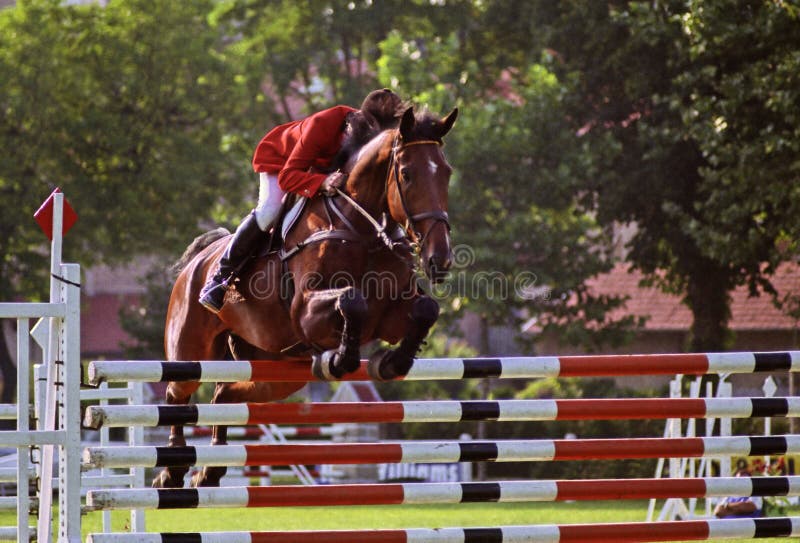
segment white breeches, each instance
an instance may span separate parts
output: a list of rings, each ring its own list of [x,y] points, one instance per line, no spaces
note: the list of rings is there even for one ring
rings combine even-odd
[[[260,172],[258,202],[254,211],[257,223],[259,227],[262,231],[267,231],[276,219],[280,211],[282,200],[285,193],[279,186],[278,181],[278,175]]]

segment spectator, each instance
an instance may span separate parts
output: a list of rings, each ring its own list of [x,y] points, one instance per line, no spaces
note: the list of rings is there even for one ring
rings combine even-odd
[[[719,518],[725,519],[734,518],[757,518],[763,516],[763,501],[761,497],[755,496],[750,497],[729,497],[722,500],[716,507],[714,511],[714,515]],[[750,477],[750,473],[746,469],[741,469],[736,473],[736,477]]]

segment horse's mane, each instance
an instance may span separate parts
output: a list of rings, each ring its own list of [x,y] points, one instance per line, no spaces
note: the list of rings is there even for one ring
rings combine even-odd
[[[383,139],[378,140],[378,136],[384,136],[389,132],[396,134],[397,126],[382,130],[373,117],[360,111],[356,111],[348,115],[344,141],[341,149],[332,162],[331,172],[341,168],[350,172],[362,151],[369,152],[366,148],[370,144],[375,145],[383,142]],[[415,122],[408,141],[429,140],[441,141],[441,119],[429,111],[423,110],[415,114]]]
[[[344,137],[341,148],[334,157],[331,162],[330,171],[334,171],[344,168],[351,158],[357,154],[362,147],[380,133],[380,128],[377,122],[370,114],[357,110],[348,114],[345,122]]]
[[[216,241],[230,234],[228,230],[222,227],[220,227],[204,233],[196,237],[187,248],[182,255],[169,269],[173,276],[177,277],[190,261],[198,254],[207,247]]]

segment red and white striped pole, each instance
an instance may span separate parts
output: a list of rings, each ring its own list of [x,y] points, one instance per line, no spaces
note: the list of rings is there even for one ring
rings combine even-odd
[[[246,466],[310,464],[423,463],[475,462],[556,461],[599,459],[629,459],[636,458],[742,456],[800,454],[800,435],[786,436],[752,436],[689,438],[570,439],[558,440],[448,441],[407,441],[392,443],[279,444],[169,447],[144,446],[132,447],[87,447],[83,456],[84,468],[99,468],[209,466]]]
[[[87,539],[87,543],[338,543],[348,542],[369,543],[609,543],[635,543],[695,540],[736,539],[749,540],[763,538],[800,537],[800,517],[785,518],[698,520],[671,522],[512,526],[488,528],[458,528],[374,530],[343,530],[321,531],[190,533],[182,534],[92,534]]]
[[[295,403],[200,404],[183,406],[132,405],[88,406],[85,412],[84,426],[89,428],[134,426],[209,425],[299,424],[372,423],[455,422],[486,420],[497,421],[636,419],[788,417],[800,416],[800,397],[778,398],[738,398],[669,398],[613,399],[463,401]]]
[[[780,371],[800,372],[800,351],[776,352],[693,353],[669,354],[512,357],[488,358],[450,358],[416,359],[404,380],[441,380],[490,377],[497,378],[585,377],[640,375],[672,375],[679,374],[702,375],[710,373],[750,373]],[[199,381],[203,382],[248,381],[301,382],[314,381],[309,361],[279,361],[263,360],[241,361],[181,361],[91,361],[87,371],[89,383],[112,382],[130,382]],[[345,376],[340,380],[357,381],[370,380],[365,361],[357,372]]]
[[[188,508],[377,505],[491,502],[506,502],[688,498],[735,496],[800,496],[800,476],[752,478],[734,477],[723,478],[558,480],[455,483],[365,484],[306,486],[240,487],[173,489],[116,489],[88,491],[86,501],[88,508],[96,510],[139,509],[181,509]]]

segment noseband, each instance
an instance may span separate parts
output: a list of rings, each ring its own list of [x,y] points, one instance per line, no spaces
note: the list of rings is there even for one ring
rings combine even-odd
[[[390,158],[390,166],[387,170],[387,179],[385,185],[388,188],[390,180],[389,177],[393,174],[402,209],[406,217],[406,230],[411,231],[416,239],[416,243],[422,246],[426,239],[438,222],[443,222],[447,228],[448,232],[450,231],[449,217],[446,211],[439,209],[413,214],[409,210],[406,199],[400,180],[399,163],[397,159],[397,153],[404,148],[416,145],[442,145],[441,141],[431,140],[421,140],[404,143],[400,143],[398,134],[393,143]],[[417,222],[428,219],[434,219],[427,231],[421,234],[416,227]]]

